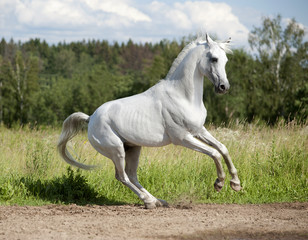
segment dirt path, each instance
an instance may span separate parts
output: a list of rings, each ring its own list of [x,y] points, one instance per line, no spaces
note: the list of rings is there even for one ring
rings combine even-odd
[[[124,205],[120,206],[82,206],[70,205],[66,206],[52,205],[38,207],[0,206],[0,239],[19,239],[23,240],[32,239],[105,239],[178,239],[193,239],[197,240],[208,239],[232,239],[236,240],[265,239],[308,239],[308,202],[306,203],[291,203],[256,205],[217,205],[211,204],[189,205],[176,205],[169,208],[161,208],[153,210],[146,210],[139,206]]]

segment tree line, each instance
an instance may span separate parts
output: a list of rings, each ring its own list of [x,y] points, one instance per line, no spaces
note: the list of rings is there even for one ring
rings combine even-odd
[[[9,127],[22,124],[57,125],[73,112],[80,111],[90,114],[99,106],[107,101],[139,93],[147,89],[161,79],[165,77],[173,61],[181,50],[193,37],[184,37],[179,41],[162,40],[158,43],[134,43],[131,39],[126,43],[110,42],[103,40],[92,40],[67,43],[63,42],[56,45],[50,45],[39,39],[32,39],[24,43],[16,42],[12,39],[8,42],[2,38],[0,45],[0,123]],[[304,42],[304,31],[293,18],[285,27],[281,22],[281,15],[271,18],[263,18],[261,27],[254,27],[249,36],[249,42],[252,52],[248,52],[242,49],[234,49],[232,55],[228,55],[229,60],[226,69],[231,88],[227,95],[221,96],[214,93],[213,87],[209,80],[205,80],[204,102],[208,112],[207,121],[215,123],[227,122],[231,119],[244,120],[250,122],[257,119],[273,124],[279,119],[306,121],[308,112],[307,108],[308,98],[308,42]]]

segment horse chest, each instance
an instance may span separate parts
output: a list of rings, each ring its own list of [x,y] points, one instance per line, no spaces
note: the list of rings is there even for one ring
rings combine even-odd
[[[177,129],[183,131],[187,131],[192,133],[197,132],[203,127],[206,117],[206,110],[203,105],[201,106],[196,106],[189,104],[181,104],[181,107],[173,108],[169,108],[169,109],[165,111],[164,115],[166,120],[166,125],[172,127],[170,128]]]
[[[193,132],[197,131],[201,128],[203,127],[206,117],[206,112],[205,108],[197,107],[193,106],[191,107],[184,110],[186,110],[183,115],[183,127],[185,127],[189,132]]]

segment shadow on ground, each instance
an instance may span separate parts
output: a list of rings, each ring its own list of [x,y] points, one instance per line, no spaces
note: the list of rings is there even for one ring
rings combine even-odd
[[[236,230],[232,231],[228,230],[226,231],[222,229],[215,229],[217,230],[202,231],[194,233],[195,234],[176,236],[168,236],[166,237],[162,236],[161,239],[175,240],[269,240],[267,239],[276,240],[307,240],[307,234],[300,231],[283,231],[285,230],[277,231],[270,231],[247,229],[247,231],[240,230],[240,231]]]
[[[30,194],[34,196],[53,203],[75,204],[80,205],[92,204],[103,205],[121,205],[126,203],[113,200],[100,195],[96,192],[94,188],[89,185],[85,176],[81,175],[79,171],[74,172],[71,168],[67,168],[67,173],[53,179],[49,180],[44,180],[36,179],[36,180],[31,177],[21,177],[20,182],[24,184]]]

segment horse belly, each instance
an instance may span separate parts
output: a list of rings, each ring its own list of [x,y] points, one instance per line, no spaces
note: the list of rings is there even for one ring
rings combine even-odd
[[[114,127],[119,135],[127,142],[131,144],[143,146],[162,146],[170,144],[170,140],[165,130],[161,113],[158,105],[151,102],[146,102],[146,101],[137,107],[134,105],[130,106],[130,104],[121,107],[121,108],[117,113],[117,119],[114,123]]]
[[[170,142],[168,135],[160,127],[153,125],[145,124],[141,124],[137,127],[139,128],[131,129],[127,128],[122,131],[120,131],[120,135],[125,139],[125,142],[135,145],[141,146],[156,147],[163,146],[171,143]]]

